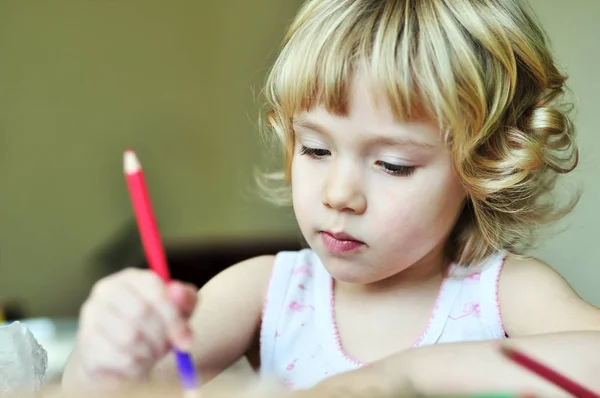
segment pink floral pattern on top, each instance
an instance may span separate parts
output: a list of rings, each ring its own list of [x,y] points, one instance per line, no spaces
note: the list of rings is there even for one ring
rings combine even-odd
[[[481,273],[474,273],[476,274],[472,274],[466,277],[466,281],[473,282],[479,282],[481,278]]]
[[[293,275],[297,276],[301,276],[305,275],[310,277],[311,275],[312,277],[312,272],[310,267],[306,265],[302,265],[302,266],[294,268],[293,273]]]
[[[297,252],[284,252],[277,255],[264,309],[261,327],[261,375],[278,378],[291,389],[308,388],[333,375],[353,370],[366,364],[348,356],[341,344],[335,318],[335,297],[332,293],[334,282],[315,253],[310,250],[304,250]],[[450,342],[486,340],[503,338],[500,314],[496,298],[498,275],[502,268],[503,256],[491,257],[490,266],[477,273],[459,278],[447,276],[442,283],[434,309],[424,332],[414,345]]]
[[[481,314],[480,304],[475,302],[469,302],[464,305],[462,314],[457,316],[449,316],[449,319],[456,321],[460,319],[462,319],[466,317],[473,316],[478,318],[482,315]]]
[[[302,312],[306,309],[310,309],[314,310],[315,308],[313,307],[315,306],[302,304],[296,301],[293,301],[289,303],[288,307],[291,311],[296,312]]]

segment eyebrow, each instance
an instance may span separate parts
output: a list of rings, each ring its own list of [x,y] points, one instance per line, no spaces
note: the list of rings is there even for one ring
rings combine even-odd
[[[387,145],[394,146],[392,145],[409,146],[427,148],[435,148],[437,145],[428,142],[417,140],[407,137],[393,137],[382,135],[377,135],[368,141],[370,144],[377,145]],[[332,136],[327,129],[321,125],[312,121],[302,118],[297,118],[292,121],[293,125],[308,129],[327,136]]]

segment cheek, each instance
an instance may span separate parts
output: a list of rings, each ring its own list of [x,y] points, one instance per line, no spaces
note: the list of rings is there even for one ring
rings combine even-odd
[[[291,179],[293,206],[300,223],[302,218],[311,213],[311,208],[314,212],[315,207],[319,202],[319,182],[309,166],[303,158],[293,158],[291,171],[292,169]]]
[[[371,211],[370,220],[373,225],[382,226],[385,230],[385,235],[391,239],[395,239],[400,235],[412,235],[416,233],[422,223],[423,217],[421,209],[422,204],[418,197],[408,187],[404,189],[388,189],[378,198],[371,198],[369,201],[369,207]]]
[[[428,176],[421,176],[396,187],[386,189],[378,202],[373,204],[375,223],[388,226],[388,235],[409,235],[404,238],[409,240],[438,239],[446,235],[452,228],[461,209],[464,198],[464,194],[460,186],[451,175],[446,178],[432,178]],[[430,182],[438,180],[437,184]]]

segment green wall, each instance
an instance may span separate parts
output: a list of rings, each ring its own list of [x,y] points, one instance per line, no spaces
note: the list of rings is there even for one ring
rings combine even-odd
[[[257,127],[260,87],[289,21],[301,2],[288,0],[238,0],[223,2],[168,0],[64,0],[30,1],[0,1],[0,298],[21,298],[32,315],[74,315],[94,280],[90,256],[133,217],[122,173],[122,150],[134,146],[144,166],[164,239],[168,240],[293,233],[295,227],[288,211],[278,210],[254,197],[252,170],[263,158]]]

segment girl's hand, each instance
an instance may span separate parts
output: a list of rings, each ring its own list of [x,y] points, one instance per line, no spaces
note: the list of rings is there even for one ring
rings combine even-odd
[[[334,376],[323,381],[311,389],[302,391],[294,392],[289,398],[363,398],[404,398],[420,396],[411,382],[408,373],[398,368],[392,378],[385,368],[384,370],[385,362],[378,363],[350,372]]]
[[[90,296],[81,309],[78,337],[76,345],[77,363],[81,369],[78,373],[83,378],[82,382],[95,382],[108,383],[138,380],[144,378],[157,361],[166,355],[173,346],[186,352],[192,349],[192,332],[188,324],[188,319],[196,306],[197,290],[192,286],[178,282],[166,284],[157,276],[149,270],[127,269],[98,281],[94,287]]]

